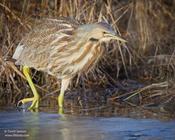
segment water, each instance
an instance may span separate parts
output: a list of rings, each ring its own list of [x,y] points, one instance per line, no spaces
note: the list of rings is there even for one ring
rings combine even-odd
[[[175,121],[163,121],[152,119],[135,119],[123,117],[102,117],[84,116],[64,115],[60,115],[56,113],[38,112],[21,112],[14,110],[4,110],[0,112],[0,140],[12,140],[10,139],[17,140],[33,140],[37,139],[48,140],[175,140]]]

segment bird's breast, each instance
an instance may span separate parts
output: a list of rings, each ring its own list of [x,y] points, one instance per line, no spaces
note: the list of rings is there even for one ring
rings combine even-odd
[[[103,48],[101,48],[99,43],[93,43],[90,42],[86,43],[83,47],[82,45],[82,50],[78,50],[80,51],[76,53],[78,54],[74,54],[76,55],[70,64],[65,70],[65,74],[66,72],[67,71],[68,71],[73,74],[75,74],[79,72],[82,72],[89,71],[89,69],[93,67],[96,63],[100,57],[103,50],[101,49]]]
[[[55,67],[51,70],[55,72],[53,73],[58,73],[62,76],[67,76],[72,77],[81,72],[86,72],[90,70],[98,61],[100,57],[103,52],[103,49],[98,42],[87,42],[85,43],[77,43],[76,46],[72,46],[63,52],[61,54],[59,58],[54,63]]]

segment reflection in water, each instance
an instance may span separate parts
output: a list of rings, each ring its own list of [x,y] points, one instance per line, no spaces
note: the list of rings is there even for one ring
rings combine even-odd
[[[25,112],[11,111],[1,111],[0,114],[0,139],[4,140],[8,137],[4,137],[4,130],[12,130],[17,129],[26,130],[29,136],[30,137],[23,137],[23,139],[30,140],[36,139],[51,140],[56,140],[54,139],[63,140],[88,140],[92,139],[99,140],[131,140],[156,140],[154,139],[163,140],[174,140],[175,134],[175,121],[161,121],[149,119],[133,119],[129,118],[109,117],[92,117],[65,115],[60,115],[56,113],[31,112]],[[12,139],[19,140],[19,136]]]
[[[31,115],[27,114],[25,113],[27,112],[23,112],[23,118],[22,116],[23,122],[22,120],[24,127],[25,125],[25,128],[30,136],[25,138],[28,140],[33,140],[33,138],[37,137],[39,134],[39,123],[40,119],[39,116],[39,112],[37,111],[35,112],[31,112]],[[32,124],[34,123],[36,125],[33,127],[30,125]]]

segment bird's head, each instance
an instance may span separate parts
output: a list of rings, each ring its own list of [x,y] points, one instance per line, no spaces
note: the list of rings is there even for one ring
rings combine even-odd
[[[81,34],[79,34],[79,37],[82,37],[87,39],[91,41],[107,42],[111,40],[118,40],[122,42],[126,42],[126,40],[122,39],[114,30],[109,24],[102,22],[98,22],[100,23],[91,24],[87,24],[83,25],[78,29],[81,30]]]

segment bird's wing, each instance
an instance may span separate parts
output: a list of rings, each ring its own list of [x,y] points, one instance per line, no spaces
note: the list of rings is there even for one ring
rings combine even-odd
[[[49,51],[57,46],[57,50],[60,49],[65,46],[64,44],[72,39],[72,37],[76,29],[78,28],[79,24],[78,22],[70,18],[62,17],[61,18],[55,19],[45,19],[38,21],[34,27],[21,41],[17,47],[15,52],[13,56],[13,58],[17,60],[16,62],[17,64],[30,66],[32,67],[41,61],[41,58],[43,61],[49,58]]]
[[[22,50],[22,48],[26,48],[28,47],[32,49],[37,48],[43,46],[47,46],[45,45],[50,44],[56,39],[58,39],[64,36],[73,34],[72,32],[78,27],[79,23],[76,21],[72,19],[64,17],[61,17],[57,19],[44,19],[36,21],[36,22],[32,30],[27,34],[26,35],[21,41],[17,47],[18,52]],[[18,49],[19,46],[19,50]]]

